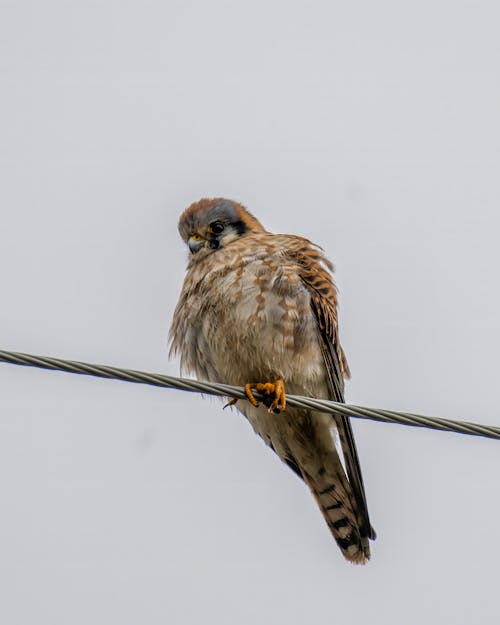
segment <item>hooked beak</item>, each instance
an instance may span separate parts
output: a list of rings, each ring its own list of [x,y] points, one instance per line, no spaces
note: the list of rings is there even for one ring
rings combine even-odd
[[[206,241],[206,240],[196,233],[195,235],[190,236],[187,242],[189,249],[192,254],[196,253],[199,249],[205,245]]]

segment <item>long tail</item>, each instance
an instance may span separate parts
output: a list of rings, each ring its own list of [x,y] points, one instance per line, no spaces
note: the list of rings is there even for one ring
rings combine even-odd
[[[354,499],[351,487],[344,474],[339,471],[334,474],[319,471],[314,477],[302,471],[303,478],[309,487],[318,504],[332,534],[346,559],[357,564],[364,564],[370,559],[369,535],[363,535],[360,529],[359,516],[353,508]]]

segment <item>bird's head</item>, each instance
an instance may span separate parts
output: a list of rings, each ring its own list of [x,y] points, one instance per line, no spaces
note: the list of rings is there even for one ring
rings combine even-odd
[[[188,246],[193,255],[203,250],[207,252],[212,252],[224,247],[233,241],[252,232],[265,232],[264,228],[256,218],[252,215],[241,205],[234,201],[222,198],[202,199],[188,207],[181,215],[178,226],[181,237]]]

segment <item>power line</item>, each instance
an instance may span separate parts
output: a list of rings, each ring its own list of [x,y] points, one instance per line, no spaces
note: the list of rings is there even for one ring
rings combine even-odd
[[[136,383],[213,395],[246,399],[246,396],[242,388],[219,383],[209,383],[195,380],[101,365],[8,351],[0,350],[0,362],[41,368]],[[308,408],[328,413],[389,423],[394,423],[417,427],[421,427],[495,439],[500,439],[500,427],[492,426],[396,411],[377,409],[294,395],[287,395],[287,405]],[[259,393],[254,394],[259,398]]]

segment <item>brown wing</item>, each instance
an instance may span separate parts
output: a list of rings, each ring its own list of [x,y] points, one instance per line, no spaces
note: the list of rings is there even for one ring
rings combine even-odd
[[[312,309],[318,324],[319,337],[322,351],[328,373],[331,399],[338,402],[344,402],[344,378],[348,378],[350,374],[346,359],[340,344],[338,334],[337,294],[331,275],[334,267],[325,257],[321,249],[305,239],[297,238],[295,248],[288,251],[289,256],[293,257],[299,267],[299,275],[310,292]],[[376,535],[370,524],[363,481],[357,452],[349,417],[335,416],[338,431],[347,471],[347,476],[353,490],[361,536],[374,539]]]

